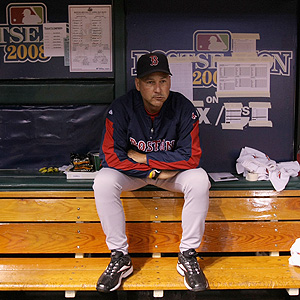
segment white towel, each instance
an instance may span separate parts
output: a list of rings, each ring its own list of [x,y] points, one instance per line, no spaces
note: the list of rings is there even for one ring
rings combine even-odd
[[[298,238],[294,243],[291,248],[290,250],[291,252],[291,257],[289,259],[289,264],[295,266],[300,266],[300,238]]]
[[[276,191],[282,191],[288,183],[290,176],[294,177],[297,176],[300,169],[299,162],[295,161],[276,163],[276,161],[270,159],[268,155],[258,150],[248,147],[246,147],[241,150],[240,155],[236,162],[236,169],[238,174],[244,173],[243,174],[245,178],[248,173],[256,173],[258,176],[258,180],[270,180],[272,184]]]

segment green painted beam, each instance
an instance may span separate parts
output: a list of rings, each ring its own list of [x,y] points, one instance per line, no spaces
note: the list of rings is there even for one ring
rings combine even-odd
[[[71,81],[63,83],[55,82],[39,82],[35,83],[31,82],[5,83],[0,83],[0,105],[57,105],[80,104],[106,104],[112,102],[114,95],[114,84],[109,82],[85,81]]]

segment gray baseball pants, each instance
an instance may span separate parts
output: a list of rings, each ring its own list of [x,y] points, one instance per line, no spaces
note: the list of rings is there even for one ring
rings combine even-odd
[[[95,178],[93,186],[97,210],[101,222],[102,228],[106,236],[106,244],[111,251],[115,249],[127,254],[128,252],[128,244],[125,229],[125,217],[120,195],[122,191],[129,191],[138,189],[148,184],[154,185],[169,191],[180,192],[184,193],[184,203],[182,213],[182,236],[180,246],[180,251],[184,251],[190,249],[197,249],[200,245],[204,233],[205,225],[205,219],[207,214],[209,203],[209,193],[210,183],[207,174],[202,168],[186,170],[179,173],[175,176],[166,180],[143,178],[139,178],[128,176],[114,169],[108,168],[102,168]]]

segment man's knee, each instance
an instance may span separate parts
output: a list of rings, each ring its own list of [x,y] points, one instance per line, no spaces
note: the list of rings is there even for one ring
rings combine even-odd
[[[116,190],[118,190],[121,188],[118,184],[118,171],[112,169],[104,168],[99,171],[94,180],[93,188],[95,192],[101,191],[99,192],[104,193],[105,193],[109,191],[111,193]]]
[[[208,191],[211,185],[207,174],[202,168],[200,168],[196,169],[188,170],[187,184],[193,189],[199,189],[204,191]]]

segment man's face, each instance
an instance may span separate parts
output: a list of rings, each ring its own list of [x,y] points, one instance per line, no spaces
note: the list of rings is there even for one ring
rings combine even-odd
[[[159,112],[164,103],[167,99],[170,91],[171,83],[170,75],[162,72],[156,72],[141,78],[136,78],[135,81],[136,89],[140,92],[143,99],[144,105],[146,110],[150,113],[155,113]]]

